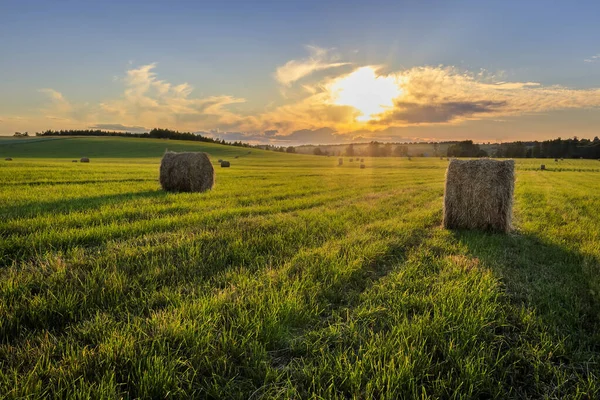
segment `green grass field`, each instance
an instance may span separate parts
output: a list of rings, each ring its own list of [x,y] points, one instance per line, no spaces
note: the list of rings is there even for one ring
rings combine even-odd
[[[444,230],[440,226],[446,159],[365,159],[366,170],[347,160],[338,168],[336,158],[277,153],[228,146],[143,139],[102,138],[0,139],[0,398],[205,398],[224,399],[317,398],[321,399],[474,398],[600,398],[600,161],[517,160],[515,232],[509,235]],[[176,194],[161,191],[157,181],[160,158],[165,149],[208,151],[214,161],[223,157],[233,162],[230,169],[217,168],[216,186],[210,193]],[[71,163],[84,155],[91,158],[91,164]]]

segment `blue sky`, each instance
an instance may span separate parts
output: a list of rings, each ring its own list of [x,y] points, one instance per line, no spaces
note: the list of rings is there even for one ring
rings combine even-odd
[[[255,141],[282,141],[295,130],[330,128],[336,135],[323,140],[347,141],[360,136],[384,140],[455,139],[469,138],[496,140],[481,129],[500,132],[510,124],[511,134],[500,134],[503,139],[550,138],[557,134],[586,136],[598,130],[600,98],[600,44],[600,2],[494,1],[308,1],[148,1],[144,2],[46,1],[0,1],[0,134],[35,130],[117,125],[147,127],[157,126],[194,131],[236,131]],[[394,75],[401,90],[379,114],[365,116],[366,104],[341,103],[332,86],[361,96],[377,87],[376,78]],[[371,67],[375,76],[359,82],[343,78],[364,67]],[[289,65],[285,72],[297,77],[296,67],[308,73],[290,82],[277,79],[277,69]],[[152,89],[144,92],[150,81],[170,83],[169,95],[152,92],[158,85],[150,82]],[[485,84],[516,83],[499,91]],[[184,82],[190,86],[181,94],[170,90]],[[278,129],[277,139],[264,137],[263,131]],[[442,89],[447,96],[441,99],[433,93]],[[432,93],[417,97],[426,86]],[[409,109],[419,114],[406,117]],[[470,81],[456,79],[468,74]]]

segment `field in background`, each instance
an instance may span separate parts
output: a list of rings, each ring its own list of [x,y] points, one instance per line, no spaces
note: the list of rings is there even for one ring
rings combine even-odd
[[[31,139],[26,141],[0,140],[0,394],[10,398],[26,396],[80,397],[229,398],[506,398],[510,397],[597,398],[600,392],[600,161],[517,160],[515,233],[508,235],[447,231],[440,228],[445,161],[434,158],[366,158],[364,171],[348,161],[338,168],[337,158],[278,153],[219,145],[143,139],[97,138]],[[174,194],[161,192],[157,181],[160,156],[165,150],[208,151],[214,163],[220,157],[232,161],[231,169],[218,168],[215,190],[202,194]],[[90,165],[70,162],[83,156],[91,157]],[[538,170],[542,162],[551,170]]]

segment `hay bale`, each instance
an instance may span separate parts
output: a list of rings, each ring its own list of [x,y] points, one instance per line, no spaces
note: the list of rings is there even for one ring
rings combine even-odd
[[[554,159],[555,162],[558,162],[558,159]]]
[[[77,163],[79,161],[75,160],[72,160],[73,163]]]
[[[353,162],[353,159],[351,158],[350,157],[349,162]]]
[[[214,186],[215,178],[214,169],[207,154],[202,152],[182,152],[180,153],[167,151],[162,157],[160,169],[160,184],[165,191],[184,192],[203,192],[210,189]]]
[[[410,157],[411,156],[407,157],[408,161],[411,161],[413,159]]]
[[[338,160],[338,164],[339,166],[343,165],[343,158],[339,158]]]
[[[452,159],[447,167],[444,199],[443,226],[448,229],[459,228],[490,230],[504,232],[510,231],[511,227],[513,198],[515,174],[514,160],[498,161],[489,159],[467,160]]]
[[[223,160],[222,162],[221,160],[221,166],[222,168],[226,168],[230,167],[230,162],[228,161]]]
[[[7,157],[6,156],[5,161],[11,161],[14,160],[10,157]]]
[[[81,163],[89,163],[90,161],[90,159],[86,157],[82,157],[80,160]]]
[[[221,163],[223,160],[222,159],[218,159],[218,163]]]
[[[546,168],[546,167],[543,163],[540,167],[541,170],[545,170]]]
[[[238,156],[233,157],[236,159],[237,159],[240,157]]]
[[[360,169],[365,169],[366,168],[365,164],[360,164]]]
[[[361,163],[364,162],[364,159],[361,158],[360,161]]]

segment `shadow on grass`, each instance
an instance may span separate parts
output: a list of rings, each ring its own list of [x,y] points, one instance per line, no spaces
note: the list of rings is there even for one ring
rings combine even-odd
[[[499,234],[483,234],[471,231],[455,231],[454,236],[462,245],[466,246],[471,255],[478,258],[500,278],[512,303],[518,307],[522,306],[532,309],[548,332],[559,340],[564,339],[564,344],[569,352],[581,357],[578,361],[594,359],[600,361],[600,303],[598,299],[598,290],[590,284],[591,267],[600,265],[597,259],[543,240],[531,234],[515,233],[507,235]]]
[[[131,192],[89,197],[82,197],[66,200],[61,200],[46,202],[35,202],[4,207],[0,207],[0,214],[8,220],[15,218],[26,218],[38,216],[46,214],[64,214],[74,212],[96,209],[110,203],[118,204],[124,201],[129,201],[145,199],[156,199],[165,197],[168,194],[160,189],[135,192]]]

